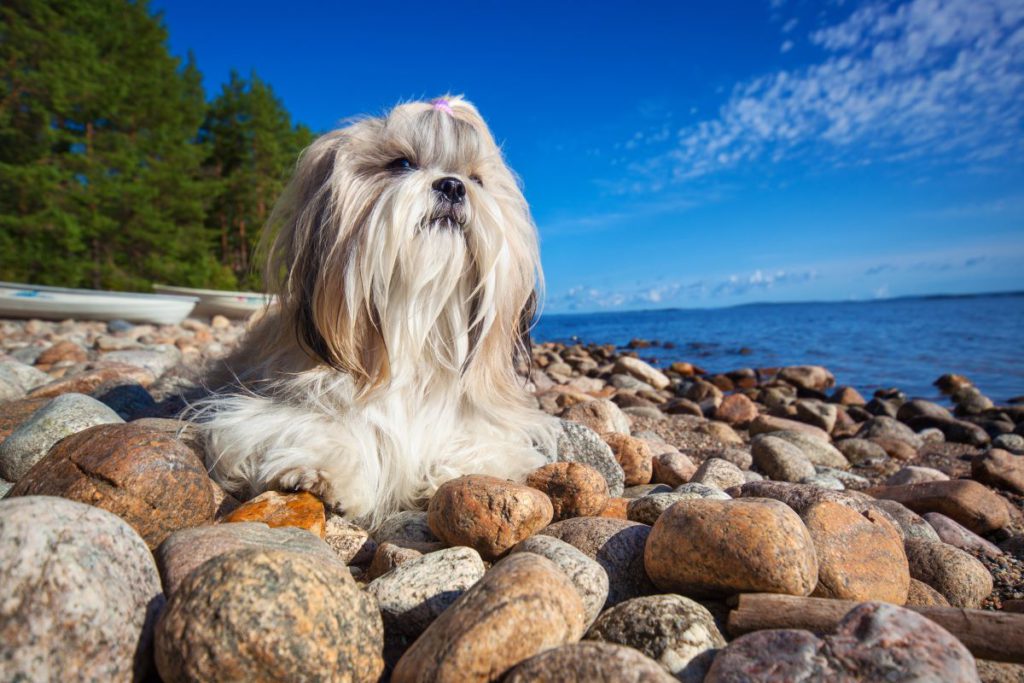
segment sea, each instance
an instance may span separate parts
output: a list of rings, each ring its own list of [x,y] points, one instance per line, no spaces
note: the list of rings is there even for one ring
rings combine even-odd
[[[877,389],[898,387],[910,397],[942,400],[933,382],[945,372],[966,375],[986,395],[999,403],[1024,396],[1024,292],[986,295],[921,297],[854,302],[751,304],[717,309],[680,309],[542,315],[533,332],[534,342],[546,341],[612,343],[623,348],[633,339],[656,341],[658,345],[636,350],[639,356],[661,367],[675,361],[688,361],[712,373],[738,369],[806,364],[821,365],[835,373],[837,384],[853,386],[868,399]]]

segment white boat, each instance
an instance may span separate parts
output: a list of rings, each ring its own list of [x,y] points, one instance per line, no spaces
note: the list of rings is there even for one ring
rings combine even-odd
[[[200,289],[161,285],[154,285],[154,290],[159,293],[164,294],[189,296],[198,298],[199,302],[192,314],[196,316],[207,316],[222,315],[229,318],[246,318],[273,302],[273,295],[252,292]]]
[[[172,296],[142,293],[113,292],[0,282],[0,317],[13,318],[34,318],[52,320],[122,320],[139,323],[175,324],[187,317],[199,300],[193,296]]]

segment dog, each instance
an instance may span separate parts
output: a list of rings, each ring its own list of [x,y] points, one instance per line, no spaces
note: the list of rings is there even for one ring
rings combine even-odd
[[[267,282],[278,299],[209,380],[220,387],[198,408],[211,476],[229,491],[245,499],[266,490],[308,490],[344,516],[375,526],[398,510],[421,508],[441,483],[465,474],[484,474],[516,480],[547,461],[538,449],[552,451],[558,422],[537,409],[516,366],[530,358],[530,332],[542,283],[537,232],[518,182],[476,107],[458,95],[400,105],[381,117],[359,119],[319,138],[303,154],[263,233]]]

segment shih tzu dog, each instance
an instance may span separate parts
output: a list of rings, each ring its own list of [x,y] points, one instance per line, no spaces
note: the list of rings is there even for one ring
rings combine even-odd
[[[529,332],[541,277],[536,229],[516,179],[475,106],[458,96],[400,105],[381,118],[365,118],[319,138],[303,154],[267,228],[267,276],[278,299],[221,368],[230,380],[202,405],[201,419],[211,475],[229,491],[246,497],[267,489],[309,490],[337,510],[373,525],[397,510],[420,506],[443,481],[476,472],[515,480],[546,461],[535,446],[551,451],[557,423],[530,404],[524,380],[515,370],[517,359],[529,358]]]

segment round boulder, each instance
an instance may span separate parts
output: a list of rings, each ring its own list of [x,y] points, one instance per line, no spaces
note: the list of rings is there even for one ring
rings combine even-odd
[[[545,493],[551,500],[556,521],[573,517],[596,516],[606,507],[609,498],[607,482],[597,470],[585,464],[573,462],[558,462],[546,465],[534,471],[527,477],[526,485]]]

